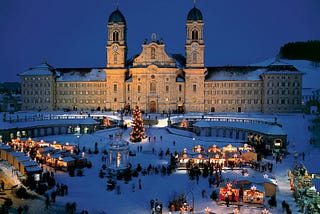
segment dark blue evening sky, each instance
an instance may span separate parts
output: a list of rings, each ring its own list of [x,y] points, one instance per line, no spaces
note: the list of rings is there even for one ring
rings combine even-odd
[[[40,63],[44,57],[53,67],[100,67],[105,66],[105,49],[107,34],[107,23],[110,13],[116,9],[116,1],[111,0],[0,0],[0,48],[1,82],[8,81],[19,81],[17,74]],[[281,46],[288,42],[314,40],[320,40],[320,0],[198,0],[196,5],[202,12],[205,24],[204,38],[206,46],[205,51],[205,66],[228,65],[246,65],[276,56]],[[179,53],[184,54],[185,34],[185,25],[188,12],[193,6],[193,0],[118,0],[120,10],[126,18],[128,31],[127,39],[129,52],[129,57],[139,53],[144,39],[150,39],[152,33],[156,33],[159,38],[164,38],[167,53]]]

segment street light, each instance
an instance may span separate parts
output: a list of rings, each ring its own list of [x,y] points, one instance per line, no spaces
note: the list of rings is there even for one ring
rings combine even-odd
[[[80,135],[77,135],[77,144],[78,150],[80,153],[80,148],[79,141]]]

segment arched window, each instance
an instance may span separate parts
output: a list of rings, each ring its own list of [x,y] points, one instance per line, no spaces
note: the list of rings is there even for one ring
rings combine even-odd
[[[155,59],[155,48],[153,47],[151,47],[151,59]]]
[[[193,31],[192,29],[192,40],[198,40],[198,35],[199,37],[198,32],[198,30],[194,29]]]
[[[156,83],[155,82],[151,82],[150,85],[150,92],[156,92]]]
[[[114,31],[113,34],[113,41],[119,41],[119,32],[118,31]]]
[[[118,57],[116,53],[114,55],[114,64],[117,64],[118,62]]]

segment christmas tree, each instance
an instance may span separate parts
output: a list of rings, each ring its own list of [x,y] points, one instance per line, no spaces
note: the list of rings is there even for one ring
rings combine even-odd
[[[142,115],[140,110],[138,106],[137,105],[133,111],[132,116],[132,123],[133,121],[132,129],[130,133],[130,141],[135,142],[141,142],[145,137],[145,132]]]

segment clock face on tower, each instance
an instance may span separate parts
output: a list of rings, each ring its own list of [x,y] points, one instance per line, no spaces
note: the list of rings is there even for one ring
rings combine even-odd
[[[115,51],[119,50],[118,49],[118,45],[115,45],[111,48]]]
[[[197,50],[198,48],[198,44],[192,44],[191,48],[193,49],[191,50]]]

